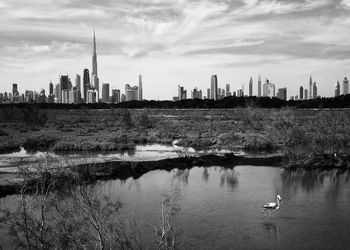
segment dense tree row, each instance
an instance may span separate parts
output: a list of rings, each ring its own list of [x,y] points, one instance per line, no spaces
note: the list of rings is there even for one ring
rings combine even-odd
[[[135,108],[139,109],[146,108],[180,109],[188,109],[199,108],[206,109],[221,108],[225,109],[229,108],[244,107],[277,108],[285,107],[308,108],[350,108],[350,94],[332,98],[321,98],[308,100],[286,101],[277,98],[261,97],[227,97],[218,101],[211,100],[191,99],[176,101],[156,101],[152,100],[150,101],[146,100],[142,101],[132,101],[113,104],[104,103],[88,104],[58,104],[44,103],[30,104],[26,103],[8,104],[1,104],[0,109],[3,109],[7,107],[27,108],[31,106],[34,106],[41,109],[98,109],[121,108]]]

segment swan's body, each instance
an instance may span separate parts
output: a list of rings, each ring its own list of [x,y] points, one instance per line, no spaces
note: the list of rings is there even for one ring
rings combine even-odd
[[[271,216],[271,211],[274,210],[278,210],[280,207],[280,202],[282,199],[280,195],[277,195],[276,200],[276,202],[274,202],[266,203],[263,207],[262,213],[266,212],[265,211],[269,210],[269,216]]]

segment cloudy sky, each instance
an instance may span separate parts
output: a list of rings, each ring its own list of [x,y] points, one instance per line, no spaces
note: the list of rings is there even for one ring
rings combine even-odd
[[[141,0],[0,0],[0,91],[11,91],[11,83],[18,82],[19,90],[47,88],[50,80],[57,84],[59,74],[69,74],[73,79],[76,74],[82,74],[84,67],[91,70],[92,32],[96,29],[98,57],[98,71],[101,82],[108,82],[114,88],[124,89],[125,83],[136,84],[140,71],[144,79],[144,97],[148,99],[168,99],[177,94],[177,85],[181,84],[190,92],[191,88],[198,87],[204,90],[210,86],[210,75],[218,74],[219,87],[224,87],[228,82],[234,90],[245,84],[247,90],[249,78],[253,77],[255,85],[260,73],[263,79],[268,78],[279,87],[288,87],[288,96],[297,94],[300,85],[306,86],[310,75],[317,82],[320,94],[326,96],[333,95],[334,83],[350,73],[350,0]]]

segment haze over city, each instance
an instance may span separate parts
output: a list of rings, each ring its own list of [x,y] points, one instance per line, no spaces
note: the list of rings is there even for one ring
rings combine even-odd
[[[1,0],[0,5],[1,39],[0,92],[6,91],[11,92],[12,83],[18,83],[20,90],[47,88],[50,81],[58,83],[60,74],[69,74],[72,78],[77,74],[82,75],[84,67],[91,69],[92,41],[92,29],[96,31],[100,86],[106,81],[113,88],[123,89],[126,84],[134,85],[138,83],[138,74],[142,72],[144,87],[144,99],[170,99],[177,94],[178,83],[188,89],[196,87],[204,90],[210,87],[210,76],[214,74],[218,76],[218,83],[223,89],[227,83],[234,88],[240,88],[244,83],[246,90],[251,76],[256,86],[259,73],[263,79],[268,78],[279,87],[288,87],[288,96],[297,95],[301,85],[307,86],[310,74],[317,83],[319,94],[323,96],[333,96],[335,83],[350,73],[349,57],[350,0],[331,0],[311,1],[307,0],[289,1],[260,1],[254,0],[232,1],[153,1],[66,1],[17,1]],[[252,92],[257,95],[255,87]]]

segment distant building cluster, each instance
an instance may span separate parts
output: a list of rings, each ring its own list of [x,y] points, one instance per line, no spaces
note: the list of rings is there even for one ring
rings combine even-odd
[[[231,92],[230,84],[226,84],[226,89],[221,89],[218,85],[218,79],[217,75],[212,75],[210,81],[210,88],[207,89],[206,95],[202,95],[202,91],[196,88],[191,91],[191,99],[207,99],[218,100],[231,96],[244,97],[253,96],[253,92],[254,84],[253,78],[251,77],[248,84],[248,90],[246,95],[244,88],[244,84],[239,88],[235,91]],[[287,87],[279,88],[276,94],[276,89],[275,84],[268,79],[265,80],[264,84],[262,84],[261,76],[259,74],[257,85],[257,97],[264,97],[277,98],[283,100],[288,100]],[[293,96],[290,97],[290,100],[305,100],[321,98],[318,94],[318,90],[317,83],[313,80],[311,75],[307,87],[300,86],[299,91],[299,95]],[[341,95],[341,94],[345,95],[349,94],[349,81],[346,76],[343,81],[342,88],[341,92],[341,84],[337,80],[334,91],[334,96],[336,97]],[[173,100],[182,100],[187,99],[187,90],[182,86],[178,85],[178,96],[173,97]]]
[[[119,89],[111,88],[110,83],[103,83],[100,87],[100,80],[98,75],[96,43],[95,33],[94,31],[93,38],[92,71],[90,76],[89,68],[84,69],[82,77],[78,74],[75,76],[74,83],[68,75],[59,75],[59,82],[55,84],[49,82],[49,92],[46,94],[44,89],[38,91],[25,90],[23,94],[19,92],[17,83],[12,83],[12,93],[0,93],[0,103],[18,103],[22,102],[51,103],[77,104],[82,103],[95,103],[99,102],[106,103],[115,103],[138,100],[143,100],[142,74],[139,75],[138,84],[134,85],[126,84],[124,93]],[[220,88],[217,74],[210,77],[210,87],[203,91],[196,87],[189,92],[182,86],[178,85],[178,95],[173,98],[173,100],[198,99],[207,99],[218,100],[232,96],[242,97],[249,96],[253,96],[254,81],[251,76],[248,83],[248,91],[245,92],[244,84],[236,90],[232,90],[230,84],[226,84],[224,88]],[[275,85],[267,78],[263,84],[259,74],[257,84],[257,97],[263,97],[278,98],[282,100],[287,100],[287,87],[277,89],[277,94]],[[292,100],[306,100],[319,98],[317,84],[310,76],[307,86],[300,86],[298,95],[289,97]],[[334,93],[334,97],[349,94],[349,81],[346,76],[341,85],[339,81],[335,84]]]
[[[110,93],[110,83],[102,83],[102,97],[100,94],[100,87],[97,66],[97,57],[95,33],[94,31],[93,38],[92,72],[90,77],[89,69],[84,69],[82,79],[79,74],[76,75],[73,84],[71,78],[67,75],[60,75],[58,84],[49,83],[49,93],[45,93],[44,88],[39,92],[27,90],[24,93],[20,94],[18,90],[18,83],[13,83],[12,93],[0,93],[0,103],[17,103],[24,102],[47,103],[56,103],[71,104],[105,102],[106,103],[116,103],[126,101],[139,100],[143,100],[142,75],[139,75],[139,81],[138,86],[131,86],[128,84],[125,85],[125,94],[121,94],[120,89],[112,89]]]
[[[197,87],[191,91],[191,99],[206,99],[219,100],[231,96],[243,97],[246,96],[253,96],[253,89],[254,83],[252,77],[250,78],[249,83],[248,95],[246,95],[244,89],[244,85],[240,88],[235,91],[231,92],[231,88],[230,84],[226,84],[225,88],[220,88],[218,84],[218,79],[217,75],[212,75],[210,82],[210,88],[208,88],[205,95],[202,94],[202,90],[199,90]],[[287,88],[283,88],[278,90],[277,97],[275,91],[275,84],[271,83],[269,79],[266,79],[265,83],[262,85],[261,77],[259,75],[258,80],[258,97],[264,96],[265,97],[276,97],[282,99],[287,100]],[[183,86],[178,85],[178,95],[172,98],[175,100],[182,100],[187,99],[187,90],[185,90]]]

